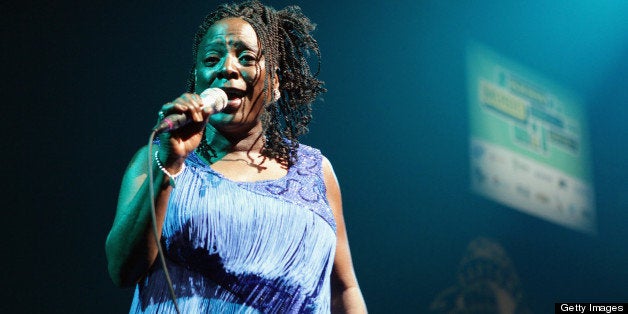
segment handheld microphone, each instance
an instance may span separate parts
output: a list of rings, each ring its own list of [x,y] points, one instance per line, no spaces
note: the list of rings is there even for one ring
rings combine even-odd
[[[208,88],[199,95],[202,100],[202,110],[207,113],[214,114],[224,109],[228,101],[226,93],[221,88]],[[157,134],[176,130],[186,125],[193,120],[183,113],[169,115],[162,120],[160,124],[152,130]]]

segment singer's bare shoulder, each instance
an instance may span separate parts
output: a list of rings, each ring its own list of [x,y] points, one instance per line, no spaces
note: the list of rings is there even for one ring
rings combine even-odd
[[[331,162],[324,156],[322,156],[322,168],[324,180],[327,192],[327,197],[333,212],[335,216],[342,215],[341,193],[339,183],[336,175],[333,169]]]
[[[147,166],[147,162],[149,154],[148,152],[149,148],[146,144],[145,146],[143,146],[136,152],[127,166],[121,185],[118,202],[118,209],[125,207],[133,200],[137,192],[146,181],[148,175]]]

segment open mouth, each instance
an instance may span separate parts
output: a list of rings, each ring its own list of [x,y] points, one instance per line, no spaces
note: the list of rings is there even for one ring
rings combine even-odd
[[[227,95],[227,99],[228,99],[226,107],[221,112],[228,114],[232,114],[236,112],[242,105],[243,99],[246,95],[246,91],[234,88],[228,87],[223,88],[223,90]]]
[[[225,93],[227,94],[228,100],[240,99],[246,95],[246,93],[245,91],[233,88],[222,88]]]

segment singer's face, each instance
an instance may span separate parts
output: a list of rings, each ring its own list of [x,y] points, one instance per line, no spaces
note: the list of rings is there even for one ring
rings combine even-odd
[[[259,123],[259,117],[264,107],[265,102],[269,100],[269,96],[264,96],[265,61],[261,55],[261,48],[256,33],[249,23],[239,18],[227,18],[217,22],[210,27],[199,46],[196,63],[196,75],[195,92],[199,93],[208,88],[221,88],[228,94],[228,102],[223,112],[210,116],[210,123],[220,130],[227,130],[253,126]]]

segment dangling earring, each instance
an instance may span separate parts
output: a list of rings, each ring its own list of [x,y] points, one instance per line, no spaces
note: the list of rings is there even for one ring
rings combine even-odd
[[[275,89],[273,92],[273,97],[274,101],[278,101],[281,96],[281,91],[280,93],[279,89]]]

